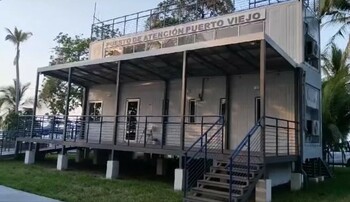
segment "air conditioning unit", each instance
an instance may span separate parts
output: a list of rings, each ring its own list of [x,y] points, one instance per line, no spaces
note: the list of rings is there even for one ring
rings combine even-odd
[[[305,45],[306,45],[305,51],[306,57],[306,58],[311,59],[317,59],[319,56],[319,47],[316,41],[312,39],[313,40],[307,40]]]
[[[315,136],[319,136],[320,135],[319,132],[320,128],[319,125],[319,121],[315,120],[313,120],[312,123],[312,135]]]

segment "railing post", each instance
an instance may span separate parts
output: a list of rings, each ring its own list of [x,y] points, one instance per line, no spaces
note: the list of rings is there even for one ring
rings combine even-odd
[[[187,158],[188,156],[186,151],[185,155],[184,164],[184,180],[185,178],[184,187],[184,198],[186,198],[187,194],[188,175],[188,171],[187,166],[188,168],[187,163]]]
[[[77,134],[78,126],[77,128],[78,121],[78,117],[76,117],[75,122],[75,126],[74,137],[74,141],[75,143],[77,138]]]
[[[99,140],[99,144],[101,144],[102,134],[102,130],[103,126],[102,128],[103,122],[103,116],[100,116],[100,129]]]
[[[249,182],[250,179],[250,163],[251,159],[250,158],[251,152],[250,148],[251,146],[250,142],[251,136],[249,133],[248,138],[248,159],[247,164],[248,162],[247,171],[247,176]]]
[[[139,17],[139,13],[137,13],[136,22],[136,33],[138,33],[138,29]]]
[[[289,123],[291,122],[287,121],[287,154],[289,157],[290,151],[289,152],[290,147],[290,143],[289,139],[290,135],[289,133],[290,125]]]
[[[233,177],[232,173],[233,167],[233,161],[231,156],[230,161],[229,172],[230,176],[229,187],[230,188],[229,191],[229,202],[233,201],[232,200],[232,189]]]
[[[126,133],[128,140],[127,144],[129,147],[130,143],[130,131],[131,117],[129,114],[126,118],[127,118],[127,129]]]
[[[124,24],[123,35],[127,34],[126,33],[126,16],[124,16]]]
[[[277,118],[276,118],[275,122],[276,120],[276,127],[275,125],[276,129],[275,127],[276,133],[276,156],[278,156],[279,155],[278,148],[279,150],[278,143],[279,130],[278,126],[279,122]]]
[[[205,151],[204,168],[204,172],[205,172],[207,168],[207,164],[206,166],[207,162],[207,144],[208,146],[207,142],[208,144],[207,139],[208,139],[207,136],[208,133],[206,133],[205,136],[205,149],[204,147]]]
[[[222,116],[223,121],[221,127],[221,152],[223,155],[224,151],[224,131],[225,121],[223,117]]]
[[[201,137],[203,134],[203,128],[204,118],[202,115],[201,120]],[[203,145],[203,138],[201,138],[201,148]]]
[[[54,136],[55,130],[55,121],[56,123],[55,118],[56,117],[54,114],[53,118],[51,130],[52,130],[51,133],[51,139],[52,141]]]
[[[17,116],[17,120],[16,131],[16,136],[18,136],[19,132],[20,116]]]
[[[86,139],[86,143],[88,143],[89,134],[90,126],[90,121],[91,117],[89,116],[86,118],[88,119],[87,126]]]
[[[145,123],[144,136],[144,147],[146,147],[147,141],[146,139],[147,133],[148,117],[146,115],[145,119]]]

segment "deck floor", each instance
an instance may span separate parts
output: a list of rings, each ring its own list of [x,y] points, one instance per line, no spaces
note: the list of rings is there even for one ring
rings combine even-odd
[[[155,144],[123,143],[119,143],[119,141],[116,145],[109,143],[110,144],[102,143],[95,143],[87,142],[84,140],[67,140],[67,141],[51,139],[27,138],[17,138],[17,141],[22,142],[34,143],[47,144],[51,144],[60,146],[73,147],[77,147],[95,149],[122,151],[149,153],[167,155],[184,156],[185,152],[189,148],[185,148],[185,150],[181,150],[179,146],[173,146],[165,145],[163,146]],[[209,158],[220,160],[228,160],[232,154],[233,150],[224,150],[222,153],[221,149],[215,149],[211,150],[209,149],[207,154]],[[265,158],[267,163],[275,163],[282,162],[293,161],[297,160],[298,156],[296,155],[283,155],[278,156],[271,154],[267,154]],[[192,156],[194,152],[190,152],[187,156]],[[252,155],[257,159],[259,154]]]

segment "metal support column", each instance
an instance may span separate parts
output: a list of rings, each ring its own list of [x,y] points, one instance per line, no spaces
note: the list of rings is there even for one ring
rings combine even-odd
[[[305,71],[301,68],[299,67],[295,69],[295,103],[296,108],[295,111],[295,120],[297,125],[295,125],[295,141],[296,147],[295,149],[296,155],[300,155],[297,163],[296,169],[299,169],[296,171],[301,171],[302,167],[303,159],[303,135],[304,121],[305,107],[304,109],[305,104],[304,99],[305,101]]]
[[[40,77],[40,73],[38,71],[37,75],[35,89],[35,94],[33,106],[33,111],[31,126],[30,137],[33,138],[34,134],[34,132],[36,112],[38,101],[39,84]],[[34,143],[30,143],[29,146],[29,150],[32,150],[32,144]],[[18,122],[17,124],[19,124]]]
[[[169,110],[169,81],[165,81],[164,84],[165,84],[164,89],[163,107],[162,112],[163,117],[162,118],[162,133],[161,148],[162,146],[162,149],[166,142],[166,128],[168,120]]]
[[[266,118],[265,120],[266,114],[266,82],[265,78],[266,74],[266,42],[265,40],[261,40],[260,45],[260,99],[261,99],[260,103],[261,117],[263,117],[261,124],[261,153],[263,156],[264,165],[266,165],[265,156],[265,139],[265,124]],[[266,166],[264,166],[265,172],[264,176],[266,179]]]
[[[71,85],[72,85],[71,81],[73,69],[71,68],[69,68],[68,75],[68,86],[66,99],[65,104],[64,124],[63,139],[63,141],[66,141],[67,129],[68,120],[69,112],[69,108],[71,93]],[[62,154],[64,155],[66,151],[65,150],[65,146],[62,146]]]
[[[231,88],[231,79],[230,75],[226,75],[226,93],[225,97],[226,101],[225,118],[224,116],[225,124],[225,140],[224,138],[225,144],[225,149],[229,149],[230,147],[230,122],[231,112],[230,108],[231,104],[231,92],[230,94]]]
[[[81,128],[82,126],[80,133],[80,138],[84,139],[85,138],[84,136],[85,132],[86,124],[89,118],[89,117],[86,116],[87,114],[88,99],[89,95],[89,87],[84,87],[83,97],[82,104],[82,117],[81,119],[82,123]]]
[[[182,153],[184,149],[185,141],[185,124],[186,106],[186,99],[187,81],[187,77],[186,73],[187,65],[187,51],[184,51],[183,54],[183,58],[182,77],[182,82],[181,101],[181,123],[180,142],[180,152],[181,156],[180,159],[180,163],[179,167],[182,168],[183,166]]]
[[[115,104],[115,116],[116,114],[114,128],[113,144],[115,145],[117,144],[118,132],[118,125],[119,105],[120,87],[120,76],[121,66],[121,62],[120,60],[117,64],[117,68],[116,83],[116,87]]]

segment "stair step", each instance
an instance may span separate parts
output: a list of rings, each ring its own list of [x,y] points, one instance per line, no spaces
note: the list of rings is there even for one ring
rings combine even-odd
[[[195,187],[197,188],[193,188],[192,191],[193,193],[202,195],[213,198],[214,199],[221,200],[219,199],[224,199],[228,200],[229,196],[229,192],[213,190],[211,189],[201,188]],[[236,194],[232,194],[233,197],[238,197],[241,195]]]
[[[205,198],[198,196],[189,196],[187,197],[186,197],[184,201],[187,202],[221,202],[223,201],[211,199]]]
[[[213,181],[207,180],[198,180],[198,186],[208,186],[220,188],[224,188],[229,190],[230,186],[230,184],[226,182]],[[240,191],[238,192],[243,193],[247,186],[243,185],[237,185],[233,184],[232,186],[232,190],[236,191]]]
[[[248,170],[247,172],[247,168],[243,169],[245,168],[234,168],[232,172],[234,174],[244,174],[246,177]],[[221,166],[212,166],[211,169],[214,170],[223,172],[227,172],[228,175],[229,172],[229,168],[228,168]],[[250,169],[250,176],[253,176],[257,174],[258,170],[254,169]]]
[[[243,166],[247,167],[247,162],[245,161],[233,161],[233,165],[234,167],[237,166]],[[262,167],[263,166],[259,163],[261,162],[253,162],[253,160],[250,164],[251,167],[256,167],[258,169]],[[229,160],[218,160],[217,162],[222,165],[226,165],[225,166],[229,165],[230,161],[229,163]]]
[[[226,180],[230,180],[230,176],[226,174],[209,173],[208,173],[204,175],[204,179],[210,178],[211,179],[213,178]],[[233,182],[234,184],[247,185],[249,184],[249,180],[245,177],[234,176],[233,178]]]

